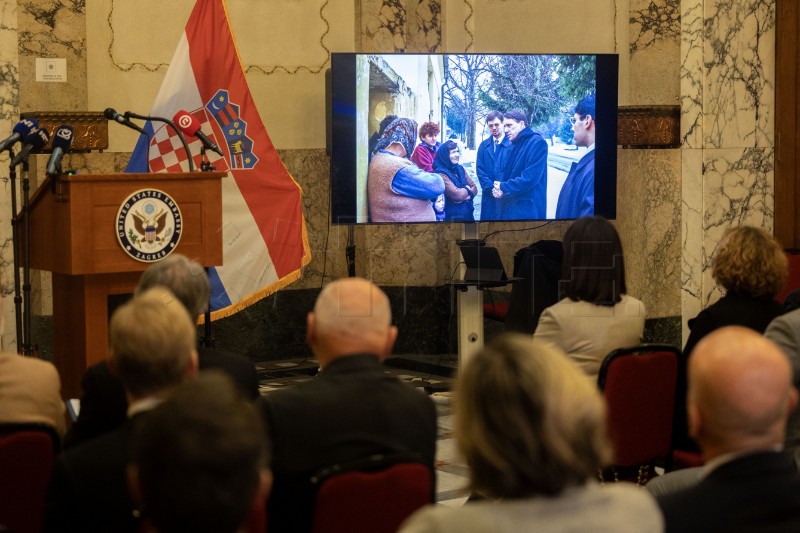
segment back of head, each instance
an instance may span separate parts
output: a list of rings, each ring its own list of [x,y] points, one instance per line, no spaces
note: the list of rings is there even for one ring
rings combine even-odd
[[[608,220],[599,216],[579,218],[571,225],[565,234],[563,243],[564,255],[562,270],[564,295],[576,301],[580,300],[602,305],[614,305],[620,301],[622,294],[626,294],[625,271],[622,244],[615,228]]]
[[[690,429],[709,458],[725,453],[763,448],[778,445],[783,442],[787,417],[796,402],[797,394],[792,385],[792,370],[787,358],[777,346],[753,330],[737,326],[719,328],[705,337],[695,348],[689,361],[689,384],[688,405]]]
[[[233,533],[242,527],[253,504],[267,464],[267,452],[264,429],[252,404],[241,397],[230,378],[220,373],[209,371],[175,389],[170,398],[153,410],[143,422],[134,441],[133,458],[139,490],[148,517],[161,533],[184,532]]]
[[[772,298],[782,289],[788,274],[788,260],[780,245],[773,236],[758,227],[742,226],[730,230],[725,234],[717,247],[712,260],[712,274],[716,282],[728,292],[766,299]]]
[[[185,308],[167,289],[156,287],[140,293],[115,311],[109,327],[110,352],[112,361],[127,392],[135,398],[158,394],[181,382],[185,377],[195,355],[196,331],[194,324]]]
[[[137,294],[156,286],[164,287],[171,291],[186,308],[193,317],[197,317],[207,309],[210,293],[210,283],[203,267],[198,263],[182,255],[174,253],[150,266],[143,272],[136,289]]]
[[[358,278],[344,278],[328,284],[321,292],[315,304],[314,311],[309,317],[309,341],[322,366],[339,356],[357,353],[373,353],[380,356],[387,356],[394,339],[392,335],[395,330],[391,325],[391,311],[388,298],[381,289],[366,279]]]
[[[610,460],[610,446],[606,434],[604,404],[595,384],[583,374],[559,350],[521,335],[504,335],[471,359],[458,375],[455,401],[456,417],[456,440],[470,467],[472,488],[479,493],[494,498],[518,498],[535,495],[557,495],[570,486],[582,485]]]

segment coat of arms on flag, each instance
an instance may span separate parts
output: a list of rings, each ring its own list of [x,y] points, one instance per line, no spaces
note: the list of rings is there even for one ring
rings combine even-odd
[[[201,125],[201,131],[223,149],[223,157],[207,150],[207,159],[218,170],[229,172],[223,180],[223,266],[211,268],[212,296],[211,301],[212,319],[228,316],[296,280],[311,257],[301,203],[302,191],[280,160],[262,122],[248,87],[230,27],[224,0],[198,0],[191,14],[151,111],[152,116],[172,117],[179,111],[189,112]],[[126,171],[134,172],[185,172],[189,170],[186,153],[180,140],[172,129],[160,123],[147,122],[144,127],[148,134],[140,136]],[[189,149],[197,169],[200,164],[201,140],[188,136]]]

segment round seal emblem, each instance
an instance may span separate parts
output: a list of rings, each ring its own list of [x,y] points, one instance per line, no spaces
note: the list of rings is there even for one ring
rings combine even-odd
[[[117,238],[124,251],[134,259],[143,262],[154,262],[170,254],[180,241],[182,230],[182,218],[178,204],[165,192],[155,189],[142,189],[131,194],[120,206],[117,216]]]

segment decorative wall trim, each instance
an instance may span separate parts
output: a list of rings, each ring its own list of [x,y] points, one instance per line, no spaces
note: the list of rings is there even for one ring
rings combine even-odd
[[[319,16],[325,26],[324,30],[319,39],[319,44],[325,55],[324,60],[318,65],[299,65],[295,66],[277,65],[250,65],[244,66],[245,73],[255,72],[268,75],[280,72],[291,75],[296,74],[302,70],[312,74],[319,74],[329,65],[331,52],[324,42],[325,38],[330,31],[330,24],[323,12],[327,7],[330,0],[322,0],[319,10]],[[107,21],[108,26],[111,36],[107,51],[110,60],[114,68],[124,72],[128,72],[136,68],[151,72],[166,70],[169,65],[165,63],[153,63],[135,62],[127,64],[118,63],[114,55],[113,48],[115,40],[115,34],[112,21],[114,8],[114,0],[111,0]]]
[[[71,152],[85,152],[93,150],[103,150],[108,149],[109,145],[107,120],[102,112],[46,112],[34,111],[21,114],[21,118],[35,118],[39,123],[40,127],[44,127],[51,134],[51,141],[45,146],[44,151],[49,151],[52,147],[52,136],[61,124],[65,124],[73,127],[73,139],[71,147]]]
[[[619,106],[618,111],[618,144],[624,148],[649,149],[655,148],[659,149],[680,147],[680,105],[653,105],[651,106]]]

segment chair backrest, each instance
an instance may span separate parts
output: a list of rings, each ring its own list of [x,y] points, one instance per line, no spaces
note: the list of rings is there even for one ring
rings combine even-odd
[[[429,466],[416,462],[396,462],[384,467],[387,460],[384,456],[374,456],[372,463],[379,467],[342,471],[338,468],[328,469],[328,473],[317,478],[318,484],[312,533],[394,533],[405,519],[418,509],[433,502],[433,473]]]
[[[661,457],[668,460],[671,450],[671,440],[678,368],[681,355],[679,349],[666,345],[651,344],[615,350],[604,359],[599,371],[598,384],[606,400],[608,412],[608,432],[614,448],[614,466],[637,466]]]
[[[37,424],[10,424],[0,426],[0,523],[14,533],[26,533],[41,532],[43,525],[45,498],[54,462],[55,454],[59,447],[58,436],[51,427]]]

